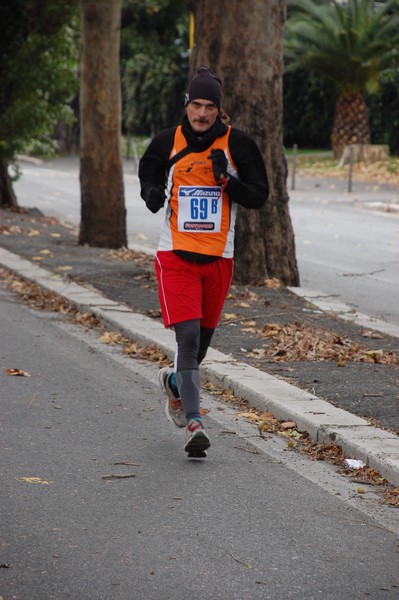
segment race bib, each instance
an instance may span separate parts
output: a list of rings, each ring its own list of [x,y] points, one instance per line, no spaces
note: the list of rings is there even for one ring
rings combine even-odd
[[[178,190],[178,230],[184,232],[191,232],[195,233],[208,232],[220,232],[221,224],[222,200],[222,188],[219,186],[205,186],[201,187],[193,186],[180,186]]]

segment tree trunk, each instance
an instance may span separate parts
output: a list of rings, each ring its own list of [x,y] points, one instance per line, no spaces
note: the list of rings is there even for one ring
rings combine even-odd
[[[288,208],[283,140],[282,114],[283,32],[286,13],[286,2],[279,0],[248,0],[244,2],[232,2],[228,0],[191,0],[188,4],[195,16],[194,46],[191,59],[191,76],[199,65],[207,65],[221,76],[223,83],[223,108],[229,114],[233,125],[247,132],[257,143],[264,158],[269,179],[270,190],[268,204],[259,211],[238,208],[235,247],[235,279],[241,283],[260,283],[266,278],[276,277],[288,285],[299,285],[299,278],[295,254],[294,236]]]
[[[81,125],[80,148],[81,216],[79,243],[98,247],[119,248],[127,245],[123,176],[120,147],[121,125],[121,96],[119,66],[120,36],[121,0],[80,0],[81,25],[80,100],[80,121]]]
[[[331,138],[334,157],[339,159],[344,151],[345,146],[352,144],[370,144],[370,133],[368,119],[368,111],[362,92],[343,95],[338,99],[335,111],[335,115],[333,129]]]
[[[16,197],[12,186],[12,182],[8,172],[8,162],[4,159],[0,159],[0,208],[16,208],[18,205]]]

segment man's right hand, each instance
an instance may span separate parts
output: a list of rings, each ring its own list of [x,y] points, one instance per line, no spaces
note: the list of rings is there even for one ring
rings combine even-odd
[[[157,187],[149,187],[145,192],[145,202],[147,207],[152,213],[156,213],[164,206],[165,200],[165,195],[163,189],[159,186]]]

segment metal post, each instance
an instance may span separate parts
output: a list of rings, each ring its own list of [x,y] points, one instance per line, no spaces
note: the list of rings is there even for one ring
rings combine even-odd
[[[354,150],[353,145],[350,145],[349,152],[349,162],[348,183],[348,190],[347,188],[348,193],[352,193],[352,178],[353,170]]]
[[[295,188],[296,165],[297,154],[297,150],[298,148],[297,144],[293,144],[292,157],[292,163],[291,182],[291,189],[294,190]]]

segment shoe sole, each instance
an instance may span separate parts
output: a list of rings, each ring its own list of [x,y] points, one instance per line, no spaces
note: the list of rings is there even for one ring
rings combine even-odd
[[[202,431],[198,431],[193,437],[185,446],[184,448],[188,455],[188,457],[193,457],[202,458],[207,456],[206,450],[210,447],[210,440]]]
[[[186,456],[189,458],[205,458],[207,457],[207,453],[204,449],[204,451],[191,452]]]

